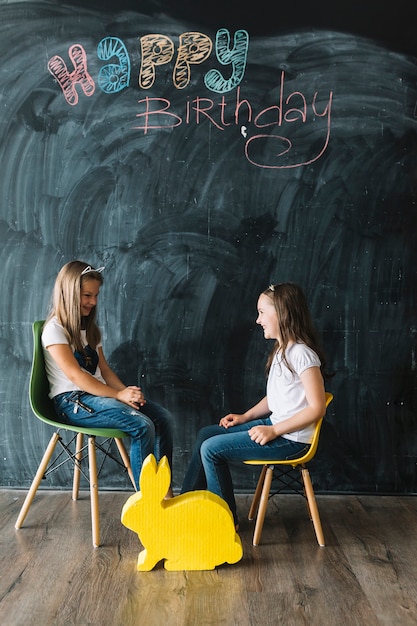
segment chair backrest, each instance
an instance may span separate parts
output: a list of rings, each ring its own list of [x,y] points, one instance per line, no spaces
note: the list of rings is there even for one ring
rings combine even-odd
[[[40,419],[50,424],[56,425],[58,420],[52,400],[49,397],[49,384],[45,369],[45,364],[41,340],[42,329],[44,324],[44,320],[37,320],[32,324],[33,340],[33,354],[29,390],[29,398],[31,407],[35,415]]]
[[[308,451],[304,456],[297,459],[297,464],[305,463],[311,460],[314,456],[317,450],[321,428],[323,422],[324,416],[319,419],[315,426],[315,429],[312,441],[310,447]],[[326,392],[326,409],[330,403],[333,399],[333,394]]]
[[[107,438],[111,437],[120,439],[126,437],[126,433],[117,429],[105,428],[86,428],[65,423],[60,422],[59,418],[56,413],[53,403],[49,396],[49,383],[46,372],[41,337],[44,320],[39,320],[34,322],[32,326],[33,336],[33,355],[29,389],[29,399],[32,410],[39,419],[51,425],[64,429],[83,433],[88,435],[92,435]]]

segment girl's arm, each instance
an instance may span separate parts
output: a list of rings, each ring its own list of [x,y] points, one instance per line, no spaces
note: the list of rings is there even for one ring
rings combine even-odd
[[[252,440],[262,445],[282,435],[300,430],[318,421],[325,414],[326,408],[325,392],[323,378],[319,367],[311,367],[304,371],[300,376],[306,395],[308,406],[289,418],[271,426],[256,426],[249,430],[248,433]]]
[[[226,428],[240,424],[262,417],[267,416],[270,412],[266,396],[255,405],[242,414],[237,414],[231,413],[225,416],[220,420],[219,425]]]
[[[116,390],[122,390],[126,387],[111,368],[108,363],[104,356],[103,351],[100,346],[97,350],[99,357],[99,365],[102,376],[106,382],[106,384]]]
[[[47,347],[50,354],[58,366],[69,380],[81,390],[96,396],[109,397],[117,399],[132,407],[137,408],[144,403],[142,391],[136,386],[126,387],[113,372],[105,359],[101,348],[98,349],[100,369],[104,367],[103,377],[107,384],[103,383],[87,372],[82,369],[76,359],[69,345],[65,344],[54,344]]]
[[[123,391],[126,389],[134,389],[139,390],[139,399],[137,403],[142,407],[146,402],[141,388],[135,386],[131,386],[127,387],[119,378],[116,373],[112,370],[105,357],[103,351],[101,347],[97,349],[99,357],[99,365],[102,376],[106,382],[107,386],[109,386],[118,391]]]

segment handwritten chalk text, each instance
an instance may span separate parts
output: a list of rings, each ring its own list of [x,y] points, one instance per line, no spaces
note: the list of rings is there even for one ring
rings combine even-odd
[[[309,164],[320,158],[326,149],[330,138],[332,91],[320,109],[317,104],[318,92],[314,92],[310,106],[305,95],[299,91],[285,95],[285,72],[281,71],[280,92],[279,102],[257,112],[248,100],[241,97],[241,88],[237,87],[235,100],[229,103],[223,95],[218,103],[209,98],[197,97],[186,102],[182,114],[177,111],[172,111],[170,101],[165,98],[146,97],[138,101],[140,111],[135,115],[138,121],[133,128],[141,130],[146,134],[153,130],[172,129],[183,124],[200,124],[206,122],[218,130],[223,131],[231,125],[245,126],[245,139],[248,125],[252,123],[255,133],[245,142],[245,157],[254,165],[265,168],[286,169]],[[303,156],[289,136],[277,135],[258,134],[258,129],[281,129],[296,124],[315,124],[314,135],[317,140],[317,121],[324,121],[321,127],[322,140],[319,144],[316,154]],[[279,163],[279,159],[286,154],[285,163]]]
[[[248,99],[243,98],[240,86],[245,74],[250,36],[243,30],[236,31],[232,45],[229,31],[223,28],[217,31],[214,48],[217,61],[228,68],[225,76],[217,69],[211,68],[203,76],[204,85],[209,92],[220,94],[217,101],[210,97],[185,98],[183,111],[173,110],[171,102],[168,98],[146,96],[137,101],[136,121],[131,128],[148,133],[165,129],[173,129],[183,124],[207,124],[221,132],[234,125],[246,129],[241,135],[245,140],[244,154],[249,163],[261,168],[286,169],[311,164],[323,155],[329,143],[330,137],[333,91],[320,98],[317,90],[309,97],[299,90],[288,93],[285,87],[286,73],[281,70],[278,101],[257,111]],[[138,78],[138,86],[145,91],[154,86],[160,66],[173,63],[172,82],[175,89],[184,90],[190,85],[193,66],[208,60],[213,50],[213,42],[207,35],[197,32],[187,32],[180,35],[177,52],[172,38],[162,34],[150,34],[140,38],[141,60]],[[55,55],[48,61],[48,70],[57,81],[68,104],[74,106],[79,103],[78,87],[87,98],[94,95],[97,85],[88,70],[88,56],[81,44],[73,44],[67,52],[74,68],[70,70],[61,56]],[[103,66],[99,71],[97,81],[99,89],[105,94],[115,94],[129,87],[131,79],[131,63],[128,51],[123,41],[116,37],[105,37],[98,43],[97,56],[102,61],[118,61]],[[310,146],[313,142],[306,141],[306,125],[314,138],[314,151]],[[228,96],[234,89],[236,94],[232,101]]]

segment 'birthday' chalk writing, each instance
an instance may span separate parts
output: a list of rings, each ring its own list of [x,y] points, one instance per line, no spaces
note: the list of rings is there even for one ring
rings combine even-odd
[[[320,158],[326,149],[330,139],[332,92],[330,92],[325,104],[317,105],[318,92],[314,92],[310,106],[305,95],[299,91],[284,95],[285,72],[281,71],[281,76],[278,102],[256,112],[249,101],[241,97],[241,88],[237,87],[235,100],[229,103],[223,95],[217,103],[211,98],[197,97],[186,102],[182,113],[172,111],[170,101],[165,98],[147,97],[138,101],[141,111],[136,114],[137,122],[133,128],[142,130],[146,134],[153,130],[172,129],[183,124],[200,124],[206,122],[221,132],[232,125],[245,127],[245,156],[254,165],[265,168],[287,169],[309,164]],[[322,141],[317,142],[317,128],[314,129],[316,152],[308,155],[302,153],[302,149],[297,149],[297,133],[293,133],[295,140],[290,139],[291,131],[282,136],[283,127],[289,130],[290,125],[316,123],[323,120],[321,128]],[[247,139],[247,129],[251,123],[255,133]],[[271,129],[271,134],[259,133],[259,129]],[[278,128],[279,134],[274,133]]]

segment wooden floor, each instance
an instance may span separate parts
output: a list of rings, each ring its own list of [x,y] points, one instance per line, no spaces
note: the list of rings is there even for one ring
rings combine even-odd
[[[249,497],[239,495],[240,531],[244,552],[243,559],[235,565],[223,565],[212,571],[193,571],[167,572],[162,563],[150,572],[137,572],[136,561],[141,548],[137,535],[120,524],[121,509],[130,494],[119,492],[100,493],[102,547],[92,548],[88,492],[83,492],[79,501],[73,502],[69,492],[39,491],[22,528],[15,531],[14,524],[24,498],[24,491],[0,490],[0,625],[5,626],[131,626],[258,625],[381,626],[417,625],[417,498],[378,496],[317,496],[327,546],[318,548],[303,498],[295,495],[279,495],[270,501],[260,547],[251,546],[253,524],[245,519],[249,506]]]

